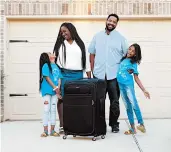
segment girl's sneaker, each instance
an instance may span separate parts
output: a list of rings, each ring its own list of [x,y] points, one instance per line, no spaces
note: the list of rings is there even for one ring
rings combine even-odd
[[[60,134],[53,130],[52,129],[50,136],[52,136],[59,137],[60,135]]]
[[[141,125],[137,126],[137,129],[143,133],[147,132],[146,131],[145,126],[144,125]]]
[[[48,132],[46,131],[44,131],[41,135],[41,137],[47,137],[48,136]]]

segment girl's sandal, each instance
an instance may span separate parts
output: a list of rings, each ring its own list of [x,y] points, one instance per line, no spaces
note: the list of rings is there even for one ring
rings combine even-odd
[[[136,134],[136,131],[131,128],[131,129],[127,131],[126,130],[124,134],[127,135]]]
[[[146,133],[146,130],[144,126],[143,125],[139,125],[138,127],[137,125],[137,129],[143,133]]]
[[[60,136],[60,134],[53,130],[53,132],[52,130],[50,136],[60,137],[58,136]]]
[[[47,137],[48,136],[48,132],[44,131],[41,135],[41,137]]]

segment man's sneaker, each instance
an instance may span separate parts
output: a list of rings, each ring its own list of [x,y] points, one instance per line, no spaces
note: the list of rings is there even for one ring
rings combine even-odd
[[[119,132],[119,123],[118,123],[114,125],[113,124],[112,131],[112,132],[117,133]]]
[[[63,127],[61,127],[60,126],[59,131],[60,134],[64,133],[64,131]]]

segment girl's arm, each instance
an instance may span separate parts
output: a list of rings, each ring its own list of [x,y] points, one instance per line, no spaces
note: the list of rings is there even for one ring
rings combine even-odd
[[[148,91],[146,91],[142,83],[137,74],[134,74],[134,79],[135,81],[143,92],[146,97],[150,99],[150,95]]]
[[[48,83],[52,86],[58,97],[60,100],[62,98],[60,94],[60,93],[61,79],[58,80],[58,86],[55,86],[51,80],[47,75],[45,78]]]
[[[46,81],[51,85],[54,90],[57,86],[56,87],[48,76],[45,76]]]

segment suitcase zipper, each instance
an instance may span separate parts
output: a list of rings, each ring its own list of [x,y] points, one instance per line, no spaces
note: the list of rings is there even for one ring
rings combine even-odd
[[[92,100],[92,105],[94,105],[94,100]]]

